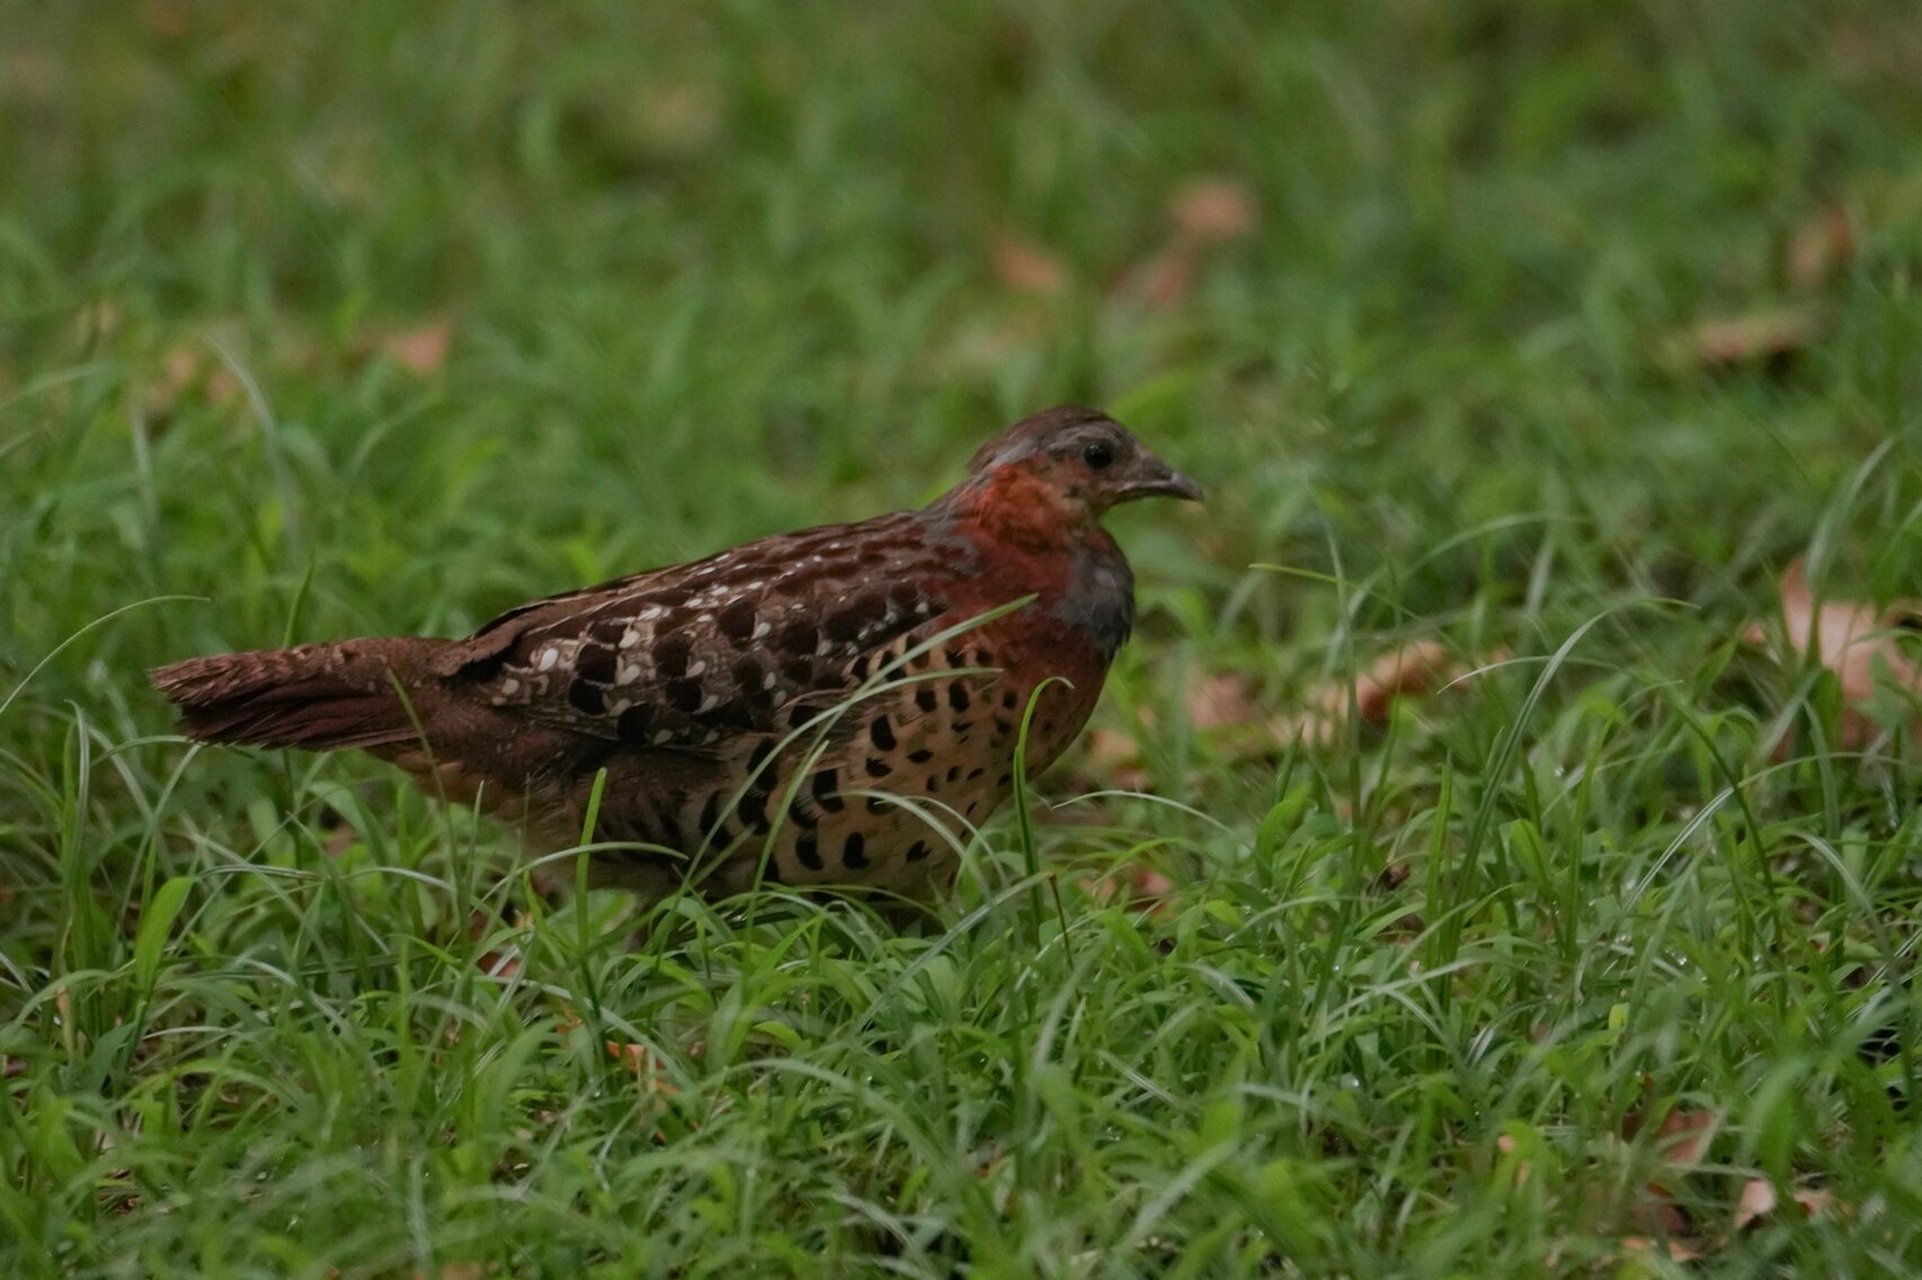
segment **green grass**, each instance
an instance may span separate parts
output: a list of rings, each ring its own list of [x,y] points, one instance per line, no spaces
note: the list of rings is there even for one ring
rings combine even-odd
[[[1879,600],[1915,593],[1922,556],[1922,26],[1907,3],[1522,4],[1177,5],[261,6],[16,5],[0,53],[0,1214],[0,1275],[189,1276],[1912,1274],[1922,1263],[1922,1152],[1915,1115],[1922,762],[1898,704],[1865,749],[1839,746],[1835,682],[1741,647],[1787,561],[1810,547],[1829,592]],[[544,895],[496,830],[415,796],[373,762],[187,749],[143,677],[151,664],[217,649],[399,630],[457,633],[514,601],[777,530],[926,500],[1004,419],[1070,397],[1105,404],[1214,492],[1206,509],[1132,508],[1114,521],[1140,575],[1143,618],[1098,719],[1139,739],[1153,796],[1079,799],[1109,780],[1082,765],[1040,779],[1035,829],[1062,900],[1034,893],[1015,821],[990,827],[936,923],[898,933],[851,904],[666,902],[649,922],[617,896]],[[1185,691],[1213,672],[1245,673],[1264,721],[1402,640],[1432,636],[1491,671],[1323,748],[1192,726]],[[1174,307],[1110,289],[1166,241],[1170,195],[1208,173],[1246,182],[1260,210],[1255,235],[1215,250]],[[1787,360],[1715,374],[1663,355],[1678,328],[1786,303],[1810,308],[1820,336]],[[1795,231],[1835,200],[1854,218],[1854,252],[1825,285],[1797,286],[1783,262]],[[1096,901],[1077,878],[1146,861],[1178,884],[1162,914]],[[1043,246],[1068,273],[1058,296],[1019,296],[992,269],[999,235]],[[1828,1192],[1834,1208],[1732,1230],[1745,1182]],[[445,366],[415,374],[378,340],[447,317],[455,327]],[[1668,1168],[1658,1135],[1665,1117],[1714,1117],[1699,1163]],[[1706,1255],[1688,1265],[1622,1245],[1668,1229]],[[645,1045],[638,1076],[605,1043]]]

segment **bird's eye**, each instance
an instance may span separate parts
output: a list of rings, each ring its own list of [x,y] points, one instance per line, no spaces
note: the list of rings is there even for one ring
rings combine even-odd
[[[1087,466],[1094,470],[1102,470],[1114,462],[1114,449],[1108,442],[1096,440],[1089,443],[1083,448],[1083,459]]]

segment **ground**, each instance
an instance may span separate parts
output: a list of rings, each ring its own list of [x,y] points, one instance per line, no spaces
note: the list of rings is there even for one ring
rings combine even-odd
[[[1880,604],[1915,592],[1922,555],[1922,24],[1908,3],[1441,4],[1239,5],[240,6],[150,1],[22,8],[0,58],[0,1056],[0,1273],[91,1276],[1461,1276],[1912,1273],[1922,1262],[1922,1159],[1913,1112],[1922,766],[1899,689],[1872,699],[1784,652],[1778,580],[1798,555],[1823,595]],[[418,798],[372,761],[188,749],[143,677],[150,665],[217,649],[390,631],[460,632],[515,601],[792,527],[925,501],[1003,420],[1063,399],[1104,405],[1212,491],[1205,509],[1139,506],[1112,521],[1140,576],[1141,623],[1097,715],[1102,747],[1039,781],[1031,828],[1004,814],[933,921],[901,931],[849,905],[671,900],[654,916],[532,879],[496,829]],[[1467,678],[1328,729],[1301,711],[1400,645],[1433,642]]]

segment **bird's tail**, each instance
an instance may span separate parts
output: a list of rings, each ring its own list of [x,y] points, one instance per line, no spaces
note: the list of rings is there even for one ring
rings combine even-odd
[[[153,671],[152,681],[178,708],[182,732],[199,741],[325,750],[378,747],[418,739],[417,710],[401,691],[421,687],[419,682],[439,648],[451,642],[429,638],[397,637],[363,639],[282,649],[221,654],[179,662]]]

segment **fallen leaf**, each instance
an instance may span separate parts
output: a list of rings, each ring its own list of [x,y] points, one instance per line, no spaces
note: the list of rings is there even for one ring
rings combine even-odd
[[[1677,1106],[1666,1113],[1656,1131],[1653,1147],[1667,1167],[1644,1184],[1640,1196],[1629,1205],[1632,1225],[1655,1233],[1686,1250],[1696,1252],[1694,1224],[1686,1210],[1676,1201],[1677,1183],[1698,1166],[1719,1123],[1715,1112]],[[1624,1117],[1623,1135],[1634,1139],[1645,1121],[1639,1107]],[[1644,1077],[1644,1091],[1652,1089],[1652,1081]]]
[[[1177,306],[1189,293],[1198,272],[1200,254],[1193,246],[1177,243],[1150,256],[1134,267],[1116,286],[1115,293],[1151,309],[1165,311]]]
[[[679,1091],[666,1078],[667,1070],[664,1061],[644,1044],[607,1040],[604,1045],[610,1057],[624,1065],[641,1083],[644,1091],[671,1096]]]
[[[1667,1237],[1659,1243],[1646,1237],[1624,1237],[1620,1242],[1625,1255],[1631,1258],[1652,1259],[1658,1254],[1672,1261],[1685,1262],[1699,1259],[1703,1253],[1699,1244],[1685,1237]]]
[[[1715,1112],[1677,1108],[1667,1114],[1657,1132],[1657,1145],[1669,1161],[1678,1165],[1691,1166],[1698,1164],[1718,1124]]]
[[[1057,257],[1033,242],[1008,234],[996,235],[991,245],[990,255],[994,273],[1001,284],[1012,292],[1039,297],[1055,297],[1065,293],[1069,284],[1069,271]]]
[[[243,387],[225,360],[203,343],[191,342],[174,347],[164,355],[159,369],[139,391],[142,416],[157,424],[171,420],[185,402],[195,399],[216,407],[225,407],[240,403],[244,394]]]
[[[1817,602],[1807,583],[1805,557],[1798,557],[1786,568],[1780,583],[1781,608],[1788,646],[1795,657],[1820,663],[1835,674],[1844,704],[1839,734],[1844,749],[1859,749],[1874,737],[1879,727],[1869,713],[1879,687],[1890,687],[1906,693],[1922,692],[1922,670],[1899,649],[1894,638],[1907,622],[1922,614],[1922,602],[1904,601],[1878,611],[1871,603],[1834,600]],[[1760,623],[1751,623],[1742,634],[1746,642],[1766,645],[1769,635]],[[1922,723],[1914,723],[1910,729],[1922,737]]]
[[[1424,640],[1402,647],[1380,658],[1354,682],[1354,710],[1365,722],[1378,725],[1386,722],[1394,700],[1400,697],[1423,695],[1460,672],[1461,668],[1438,641]]]
[[[1532,1161],[1520,1160],[1514,1165],[1514,1185],[1518,1187],[1525,1185],[1532,1173]],[[1513,1136],[1508,1134],[1499,1135],[1496,1143],[1499,1154],[1511,1156],[1515,1152],[1517,1144]]]
[[[1261,718],[1249,679],[1241,673],[1215,673],[1189,685],[1185,701],[1189,722],[1193,728],[1203,731],[1258,722]]]
[[[1408,879],[1413,869],[1405,859],[1395,858],[1388,861],[1374,879],[1373,886],[1377,891],[1390,892],[1401,887]]]
[[[1846,267],[1853,257],[1855,244],[1853,226],[1847,208],[1838,202],[1832,202],[1824,206],[1798,227],[1790,238],[1787,249],[1787,272],[1790,282],[1800,290],[1811,292],[1821,289]]]
[[[1733,1223],[1735,1231],[1740,1232],[1757,1220],[1767,1216],[1776,1209],[1777,1197],[1772,1183],[1766,1179],[1756,1178],[1743,1183]]]
[[[1084,761],[1086,768],[1113,788],[1131,791],[1145,790],[1150,780],[1139,744],[1131,733],[1118,729],[1101,727],[1092,731],[1087,737],[1088,746]]]
[[[1128,861],[1097,877],[1084,877],[1079,883],[1100,904],[1109,905],[1118,901],[1127,909],[1143,913],[1158,919],[1165,918],[1172,912],[1171,900],[1176,888],[1174,881],[1163,873],[1141,862]]]
[[[979,378],[1003,369],[1009,360],[1021,358],[1023,353],[1045,351],[1053,341],[1055,323],[1041,306],[1016,306],[1001,314],[961,322],[948,342],[930,347],[925,360],[929,376],[944,380]]]
[[[1680,368],[1728,369],[1753,364],[1780,364],[1815,341],[1821,330],[1820,314],[1810,306],[1782,306],[1725,318],[1707,320],[1670,337],[1664,345],[1668,362]]]
[[[1809,1218],[1819,1218],[1833,1215],[1837,1209],[1832,1193],[1826,1190],[1817,1188],[1799,1188],[1791,1194],[1791,1198]]]
[[[523,953],[515,938],[528,935],[531,931],[526,925],[515,926],[512,919],[503,920],[485,911],[476,910],[471,913],[467,933],[470,939],[478,942],[486,939],[505,923],[510,926],[507,937],[481,954],[474,963],[484,975],[503,981],[510,981],[520,974],[523,964]]]
[[[1438,640],[1413,641],[1381,656],[1351,680],[1326,682],[1305,694],[1306,711],[1276,711],[1263,705],[1250,676],[1239,672],[1214,673],[1189,682],[1184,706],[1191,728],[1211,736],[1213,750],[1229,759],[1273,758],[1298,738],[1323,748],[1337,742],[1352,705],[1363,724],[1385,725],[1397,699],[1431,693],[1478,668],[1452,657]],[[1098,781],[1125,790],[1143,790],[1149,781],[1142,748],[1132,731],[1102,726],[1088,734],[1084,767]],[[1159,717],[1143,708],[1139,720],[1144,730],[1155,731]],[[1481,666],[1505,661],[1509,651],[1498,648]]]
[[[1170,213],[1177,232],[1181,237],[1198,244],[1226,243],[1245,238],[1254,232],[1257,218],[1256,202],[1252,190],[1240,180],[1223,176],[1208,176],[1191,181],[1178,190],[1169,202]]]
[[[1282,723],[1281,735],[1285,740],[1300,736],[1314,745],[1327,746],[1336,740],[1351,710],[1363,724],[1379,727],[1387,723],[1395,703],[1402,698],[1428,694],[1470,672],[1471,666],[1454,658],[1438,640],[1414,641],[1382,655],[1351,680],[1327,682],[1310,691],[1305,699],[1309,710]],[[1482,666],[1505,661],[1508,655],[1505,649],[1494,652]]]
[[[437,373],[444,365],[451,347],[454,327],[450,319],[442,317],[413,327],[384,333],[374,340],[373,348],[419,376],[426,377]]]
[[[1387,923],[1382,930],[1383,936],[1402,939],[1411,939],[1420,937],[1427,929],[1424,916],[1418,912],[1406,912]]]
[[[1206,254],[1217,247],[1247,238],[1255,231],[1258,215],[1253,190],[1235,177],[1209,176],[1192,180],[1177,189],[1168,202],[1169,230],[1163,243],[1118,277],[1111,291],[1115,299],[1152,310],[1168,311],[1180,304],[1191,292]]]
[[[1189,683],[1184,701],[1189,724],[1196,730],[1207,732],[1238,726],[1261,725],[1265,713],[1257,708],[1251,684],[1246,675],[1231,673],[1211,673]],[[1090,732],[1085,762],[1088,769],[1112,786],[1124,790],[1144,790],[1150,781],[1140,745],[1132,733],[1122,729],[1103,727]],[[1139,716],[1144,729],[1153,730],[1159,722],[1153,710],[1143,709]]]

